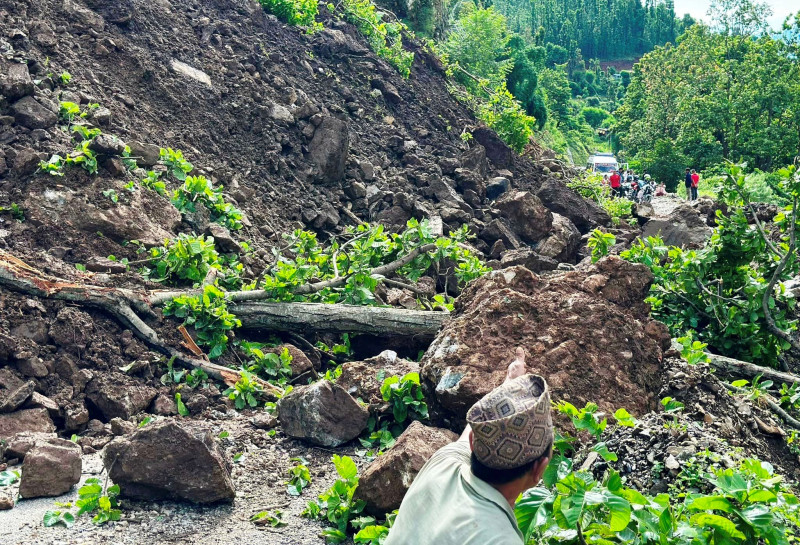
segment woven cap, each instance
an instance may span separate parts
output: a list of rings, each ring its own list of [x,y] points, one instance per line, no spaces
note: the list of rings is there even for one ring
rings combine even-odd
[[[526,374],[507,382],[496,388],[471,407],[467,414],[467,420],[473,430],[473,453],[480,462],[493,469],[511,469],[520,467],[541,456],[553,441],[553,428],[551,415],[549,390],[546,381],[538,375]]]

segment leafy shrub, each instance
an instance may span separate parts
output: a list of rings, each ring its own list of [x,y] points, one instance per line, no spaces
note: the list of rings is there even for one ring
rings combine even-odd
[[[142,274],[151,281],[179,285],[197,285],[203,281],[211,268],[217,269],[221,273],[220,284],[228,288],[237,288],[241,284],[240,276],[243,266],[234,257],[228,258],[217,253],[213,237],[197,237],[181,233],[177,238],[166,241],[160,246],[149,249],[150,261],[142,268]]]
[[[585,121],[592,127],[596,129],[602,126],[604,122],[609,116],[609,112],[599,107],[584,107],[580,112]]]
[[[351,457],[334,455],[332,461],[340,478],[326,491],[319,495],[318,500],[309,502],[301,515],[309,518],[326,520],[333,525],[322,532],[325,538],[336,543],[340,543],[347,539],[347,533],[352,519],[363,511],[366,503],[362,499],[354,500],[354,494],[358,486],[357,468]]]
[[[184,181],[193,169],[193,165],[186,160],[180,150],[173,150],[172,148],[160,149],[160,162],[168,167],[168,172],[175,178],[180,181]]]
[[[616,239],[613,234],[604,232],[598,229],[594,229],[591,233],[586,245],[591,249],[591,259],[592,263],[596,263],[600,259],[608,255],[610,247],[616,244]]]
[[[202,176],[189,176],[184,179],[184,185],[175,191],[172,201],[173,205],[181,212],[196,212],[196,203],[199,202],[207,208],[211,215],[212,221],[225,225],[228,229],[237,230],[242,228],[242,213],[230,203],[225,202],[222,190],[223,186],[214,187],[211,181]]]
[[[212,285],[206,285],[202,295],[184,295],[174,298],[165,305],[163,310],[164,316],[173,316],[184,319],[184,325],[193,326],[196,332],[198,345],[210,347],[209,358],[214,359],[220,356],[225,351],[229,339],[227,334],[235,328],[241,326],[241,322],[227,309],[224,292]]]
[[[496,87],[487,100],[479,106],[478,117],[497,133],[509,146],[518,152],[522,152],[533,134],[533,129],[536,120],[532,117],[527,115],[520,104],[508,90],[504,82],[500,86]]]
[[[154,191],[163,196],[166,196],[166,183],[160,180],[161,172],[148,171],[145,177],[141,181],[141,185],[146,188]]]
[[[266,380],[282,385],[286,383],[291,376],[292,371],[291,367],[292,357],[287,347],[279,354],[265,352],[261,349],[265,346],[260,343],[246,342],[244,341],[239,343],[239,347],[249,358],[245,366],[247,370]]]
[[[428,416],[428,408],[421,388],[419,374],[411,371],[402,377],[394,376],[386,377],[380,389],[383,400],[389,403],[395,421],[400,424],[404,424],[409,417],[413,420],[426,420]]]
[[[290,25],[298,25],[311,27],[312,30],[321,29],[322,25],[314,21],[318,12],[318,2],[315,0],[258,0],[266,11],[273,14],[280,19]]]
[[[291,258],[282,255],[261,282],[262,288],[270,293],[270,299],[278,301],[302,301],[357,304],[377,304],[374,291],[383,278],[371,275],[373,269],[429,244],[435,244],[436,249],[422,253],[395,273],[413,282],[417,280],[434,264],[446,258],[452,259],[457,265],[453,273],[463,285],[489,270],[467,249],[461,245],[469,236],[466,226],[447,237],[434,237],[426,221],[420,222],[412,218],[408,223],[408,229],[400,234],[387,234],[382,227],[364,224],[346,232],[348,240],[342,243],[334,240],[328,247],[323,247],[312,232],[298,230],[287,237]],[[312,280],[326,281],[336,277],[347,278],[345,286],[325,289],[308,295],[294,293],[296,289]]]
[[[372,49],[376,54],[394,66],[403,77],[408,78],[415,54],[404,50],[402,44],[402,33],[408,29],[401,21],[392,22],[384,21],[385,13],[377,11],[375,4],[370,0],[342,0],[339,4],[343,10],[345,19],[357,27],[366,38]],[[329,8],[333,8],[333,4],[329,4]]]
[[[251,408],[256,407],[258,403],[257,397],[263,389],[258,382],[254,380],[254,375],[243,368],[240,372],[241,377],[234,386],[227,389],[222,394],[233,400],[237,410],[242,410],[248,406]]]
[[[120,520],[121,516],[118,499],[120,488],[117,484],[104,489],[99,478],[89,478],[84,485],[78,491],[79,498],[75,504],[78,510],[74,516],[70,512],[58,511],[47,511],[43,518],[43,524],[47,527],[62,524],[69,528],[74,524],[75,517],[88,513],[96,513],[91,522],[97,525],[101,525],[107,522]]]
[[[627,199],[611,197],[610,187],[604,183],[602,175],[594,173],[585,173],[580,176],[567,181],[567,186],[574,190],[583,196],[596,202],[611,216],[612,222],[615,225],[619,224],[620,220],[631,216],[633,203]]]

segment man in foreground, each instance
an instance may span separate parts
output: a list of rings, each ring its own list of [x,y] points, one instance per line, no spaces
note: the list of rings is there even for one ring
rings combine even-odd
[[[509,366],[505,382],[474,405],[467,413],[467,426],[459,440],[438,450],[418,474],[403,501],[385,545],[521,545],[524,538],[517,525],[513,509],[515,501],[522,492],[538,484],[552,455],[553,433],[548,386],[542,377],[526,374],[524,350],[517,347],[516,359]]]

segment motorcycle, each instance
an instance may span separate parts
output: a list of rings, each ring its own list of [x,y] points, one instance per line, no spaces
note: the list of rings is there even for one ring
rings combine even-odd
[[[656,185],[653,180],[644,180],[641,184],[640,188],[637,194],[636,203],[650,203],[655,195]]]

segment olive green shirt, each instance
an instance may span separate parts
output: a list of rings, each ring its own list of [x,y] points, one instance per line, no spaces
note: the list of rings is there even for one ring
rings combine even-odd
[[[513,510],[502,494],[487,483],[474,476],[470,468],[470,447],[468,441],[462,440],[446,446],[437,451],[425,465],[415,479],[401,504],[396,520],[384,545],[523,545],[523,536],[518,528]]]

